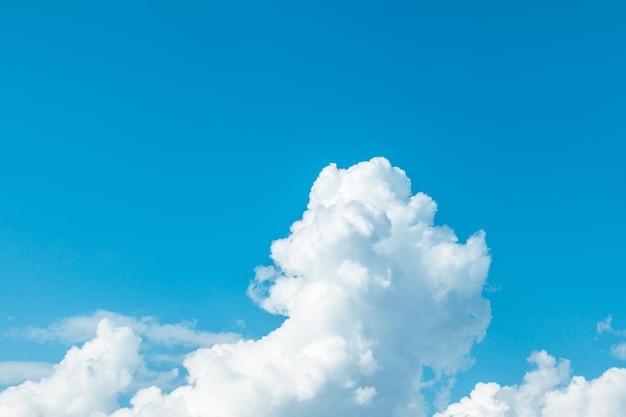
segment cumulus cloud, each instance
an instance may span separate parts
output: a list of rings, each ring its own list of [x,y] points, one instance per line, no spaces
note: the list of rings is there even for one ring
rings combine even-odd
[[[450,227],[434,225],[436,203],[424,193],[411,194],[411,184],[404,172],[381,157],[342,170],[332,164],[322,171],[312,187],[308,206],[301,219],[292,224],[289,236],[271,243],[272,265],[259,267],[248,293],[263,310],[286,317],[281,326],[258,340],[226,341],[195,350],[185,357],[186,382],[171,391],[157,385],[138,390],[127,406],[114,411],[114,392],[127,389],[133,371],[139,367],[137,335],[165,343],[169,338],[150,330],[150,321],[137,320],[111,326],[109,317],[99,317],[98,334],[81,348],[72,349],[50,377],[38,383],[28,382],[3,392],[0,401],[6,416],[31,417],[35,406],[20,405],[28,396],[39,395],[38,406],[45,416],[178,417],[262,417],[338,415],[349,417],[377,415],[425,417],[426,413],[425,389],[445,397],[455,373],[471,365],[470,348],[484,337],[490,318],[489,302],[481,295],[491,260],[482,230],[461,243]],[[39,338],[54,337],[77,338],[82,325],[68,322],[39,333]],[[58,391],[64,377],[79,383],[71,398]],[[196,335],[166,331],[168,336],[197,343]],[[92,347],[108,345],[114,356],[127,360],[109,361],[110,352]],[[63,401],[80,403],[62,411],[55,407]],[[95,362],[100,372],[85,372]],[[85,384],[85,378],[93,378],[93,384]]]
[[[131,382],[134,370],[142,363],[138,351],[140,340],[129,327],[115,327],[105,318],[98,323],[96,336],[79,348],[75,347],[69,350],[62,361],[55,366],[51,375],[42,379],[38,382],[26,381],[20,385],[9,388],[0,393],[0,415],[19,417],[104,417],[117,407],[116,398]]]
[[[113,326],[130,328],[142,341],[140,351],[144,361],[134,374],[129,390],[143,388],[154,384],[166,388],[172,388],[182,381],[182,364],[185,353],[199,347],[210,347],[218,343],[234,342],[240,339],[240,335],[233,333],[212,333],[194,329],[195,323],[187,321],[175,324],[161,324],[155,317],[147,316],[137,318],[104,310],[98,310],[94,314],[73,316],[52,324],[45,328],[30,327],[26,329],[13,328],[3,336],[7,337],[24,337],[41,343],[54,342],[71,345],[80,344],[96,337],[98,324],[105,319]],[[10,385],[19,383],[27,379],[34,380],[47,376],[51,373],[54,364],[38,362],[0,362],[0,385]],[[173,353],[172,348],[176,348]]]
[[[478,383],[469,396],[447,407],[445,411],[435,414],[435,417],[533,417],[622,417],[626,416],[626,369],[612,368],[599,377],[589,381],[580,376],[570,377],[570,363],[565,360],[558,361],[544,351],[532,353],[529,362],[538,368],[527,373],[522,384],[518,386],[501,386],[496,383]]]

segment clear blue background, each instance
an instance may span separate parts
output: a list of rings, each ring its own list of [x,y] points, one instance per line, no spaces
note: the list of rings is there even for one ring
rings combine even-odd
[[[82,1],[36,2],[7,0],[0,3],[0,333],[28,326],[45,326],[64,317],[106,309],[132,315],[156,315],[165,323],[197,318],[200,329],[241,331],[248,336],[261,336],[280,321],[259,311],[244,295],[255,265],[268,263],[269,242],[284,235],[306,207],[308,190],[320,169],[332,161],[344,167],[380,154],[407,171],[415,191],[425,191],[439,203],[437,222],[451,225],[462,240],[478,229],[485,229],[493,257],[491,273],[493,320],[484,342],[475,349],[476,365],[459,378],[455,399],[479,381],[519,382],[531,350],[547,349],[551,354],[572,359],[575,372],[593,378],[609,366],[625,364],[609,356],[607,336],[596,340],[595,324],[611,314],[616,328],[626,328],[625,277],[626,151],[626,3],[619,1],[460,1],[422,2],[326,1],[244,2]],[[0,338],[0,360],[59,360],[65,347],[33,344],[14,337]],[[236,326],[238,318],[248,323],[244,330]]]

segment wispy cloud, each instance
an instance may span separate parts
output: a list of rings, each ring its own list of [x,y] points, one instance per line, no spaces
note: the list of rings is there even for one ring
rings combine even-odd
[[[616,357],[623,360],[626,360],[626,342],[622,342],[611,347],[611,353]]]
[[[9,333],[14,336],[19,335],[40,342],[55,341],[68,344],[82,343],[95,337],[98,323],[105,318],[115,325],[129,327],[138,335],[148,342],[167,346],[181,346],[194,348],[201,347],[209,347],[217,343],[234,342],[241,337],[236,333],[211,333],[194,329],[196,323],[190,322],[184,322],[176,324],[160,324],[157,318],[149,316],[137,318],[99,309],[95,314],[70,317],[44,328],[30,327],[24,330],[14,329]]]
[[[46,376],[50,375],[53,369],[53,364],[44,362],[14,361],[6,361],[4,362],[0,362],[0,385],[11,385],[23,382],[25,380],[38,380]]]
[[[598,323],[597,324],[597,334],[599,335],[605,333],[610,334],[619,338],[626,338],[626,330],[617,330],[613,328],[612,323],[612,317],[608,316],[606,319]],[[611,346],[610,351],[613,356],[622,360],[626,360],[626,342],[620,342]]]

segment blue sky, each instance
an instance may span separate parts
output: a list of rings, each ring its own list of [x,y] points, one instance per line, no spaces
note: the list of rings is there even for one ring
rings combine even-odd
[[[574,373],[594,379],[609,367],[626,365],[609,352],[618,335],[597,334],[596,325],[612,315],[614,329],[626,329],[624,246],[626,198],[625,146],[626,80],[624,5],[620,2],[420,2],[228,2],[109,2],[105,5],[80,2],[8,2],[0,5],[0,330],[0,361],[59,361],[68,347],[60,342],[37,343],[18,335],[24,328],[46,327],[65,318],[107,310],[134,317],[155,316],[164,324],[196,320],[195,329],[214,332],[236,332],[253,339],[264,335],[283,320],[259,309],[245,294],[257,265],[268,265],[270,242],[289,235],[289,227],[306,209],[310,189],[320,170],[333,161],[342,169],[380,155],[407,172],[414,193],[422,191],[437,201],[436,223],[450,225],[463,243],[476,230],[485,229],[492,259],[488,280],[492,319],[483,342],[473,347],[474,367],[459,375],[450,400],[457,401],[480,380],[515,384],[528,367],[525,359],[533,351],[545,349],[553,356],[571,359]]]

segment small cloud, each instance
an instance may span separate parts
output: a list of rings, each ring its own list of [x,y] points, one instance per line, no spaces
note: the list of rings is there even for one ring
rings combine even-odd
[[[626,342],[623,342],[618,344],[611,347],[611,351],[612,355],[620,359],[625,360],[626,360]]]
[[[598,335],[605,333],[607,333],[618,338],[626,337],[626,330],[615,330],[612,326],[612,317],[608,316],[605,320],[597,323],[596,329]],[[622,360],[626,360],[626,342],[623,342],[612,345],[610,349],[611,354],[615,357]]]
[[[503,288],[499,285],[498,285],[491,283],[486,283],[483,288],[483,291],[486,293],[490,294],[495,293],[501,290]]]
[[[481,382],[477,383],[471,393],[456,403],[450,405],[443,411],[433,417],[486,417],[519,416],[537,417],[544,416],[583,416],[606,417],[623,416],[626,409],[626,369],[612,368],[599,377],[589,381],[581,376],[570,377],[570,361],[562,360],[558,361],[544,351],[532,353],[529,362],[537,368],[525,374],[522,384],[507,386],[501,386],[494,382],[485,383]]]
[[[612,325],[611,324],[612,320],[612,316],[608,316],[604,321],[598,322],[596,328],[597,334],[601,334],[606,332],[613,333]]]
[[[621,330],[617,330],[612,327],[612,317],[608,316],[606,319],[598,323],[597,324],[597,334],[608,333],[618,336],[622,337],[626,337],[626,329]]]
[[[365,406],[370,405],[377,392],[374,387],[366,386],[368,387],[360,387],[355,390],[355,401],[360,405]]]

